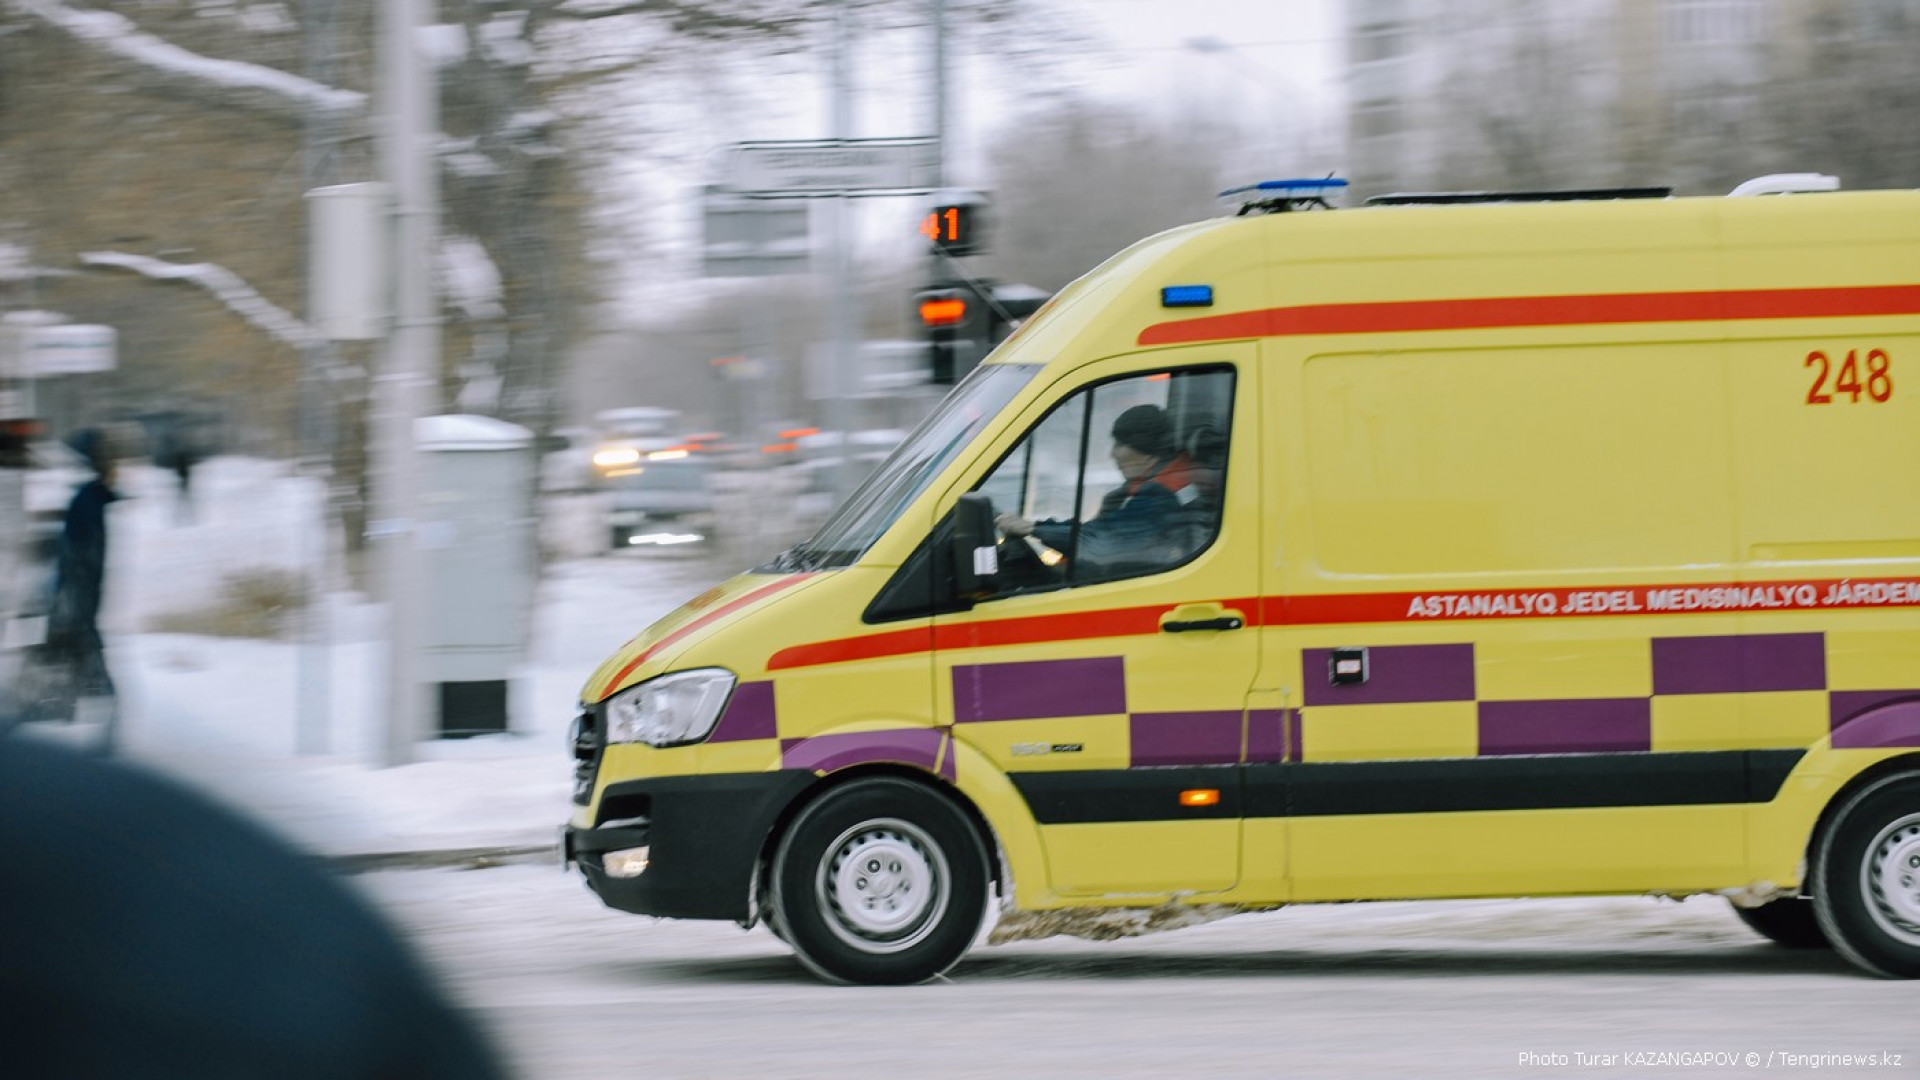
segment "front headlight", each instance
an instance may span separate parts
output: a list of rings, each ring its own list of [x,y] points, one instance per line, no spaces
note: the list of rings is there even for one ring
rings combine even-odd
[[[595,452],[592,457],[593,464],[602,469],[609,469],[636,464],[642,457],[634,447],[617,446],[603,448]]]
[[[702,668],[659,676],[613,696],[606,704],[608,744],[641,742],[658,748],[693,743],[706,738],[717,722],[737,680],[731,672],[718,668]]]

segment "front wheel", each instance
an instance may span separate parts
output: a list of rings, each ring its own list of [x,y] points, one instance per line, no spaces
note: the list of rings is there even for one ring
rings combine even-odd
[[[1733,905],[1734,914],[1749,928],[1781,947],[1796,950],[1830,948],[1830,943],[1820,928],[1812,900],[1801,897],[1783,897],[1757,907],[1750,908]]]
[[[922,982],[949,969],[970,946],[985,916],[988,876],[985,852],[969,820],[954,803],[919,783],[890,777],[857,781],[829,792],[800,812],[779,845],[771,874],[772,915],[803,963],[821,977],[840,982],[895,985]]]
[[[1848,799],[1821,840],[1814,867],[1815,909],[1821,929],[1841,954],[1870,972],[1889,978],[1920,978],[1920,774],[1907,773],[1881,779]]]

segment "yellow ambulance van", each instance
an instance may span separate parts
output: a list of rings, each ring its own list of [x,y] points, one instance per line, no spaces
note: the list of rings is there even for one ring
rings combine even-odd
[[[943,972],[979,939],[991,913],[1000,926],[1159,925],[1296,903],[1384,899],[1721,893],[1759,933],[1788,946],[1829,946],[1882,977],[1920,976],[1920,191],[1825,191],[1792,177],[1758,184],[1763,197],[1669,197],[1646,190],[1393,198],[1327,211],[1328,183],[1276,182],[1241,191],[1242,211],[1142,240],[1068,287],[981,364],[807,542],[700,596],[638,635],[589,679],[571,739],[577,775],[563,853],[607,906],[653,916],[765,922],[820,976],[855,983],[913,983]]]

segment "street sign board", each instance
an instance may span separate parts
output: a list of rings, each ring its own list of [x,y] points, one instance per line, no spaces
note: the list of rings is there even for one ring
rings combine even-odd
[[[107,372],[115,369],[117,354],[117,331],[111,326],[72,324],[33,326],[26,330],[22,373],[29,377],[36,377]]]
[[[842,195],[867,196],[925,194],[937,189],[939,169],[938,141],[929,137],[869,139],[736,142],[726,150],[723,188],[735,195],[750,198],[800,198]]]
[[[811,254],[808,209],[804,206],[748,199],[708,191],[703,197],[703,275],[710,277],[753,277],[806,272]]]

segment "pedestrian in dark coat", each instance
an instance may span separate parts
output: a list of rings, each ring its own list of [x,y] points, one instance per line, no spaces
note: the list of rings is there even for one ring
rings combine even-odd
[[[106,432],[90,428],[76,433],[67,443],[84,458],[94,475],[77,490],[69,505],[55,554],[54,583],[49,608],[43,662],[65,671],[66,683],[62,696],[49,704],[70,711],[78,698],[115,698],[115,686],[107,668],[98,622],[103,596],[108,546],[107,507],[120,497],[113,489],[117,462],[116,450]]]
[[[196,429],[198,423],[190,414],[182,412],[167,416],[160,427],[153,464],[174,473],[177,481],[176,520],[183,524],[191,522],[193,516],[191,496],[191,474],[202,458],[201,441]]]

